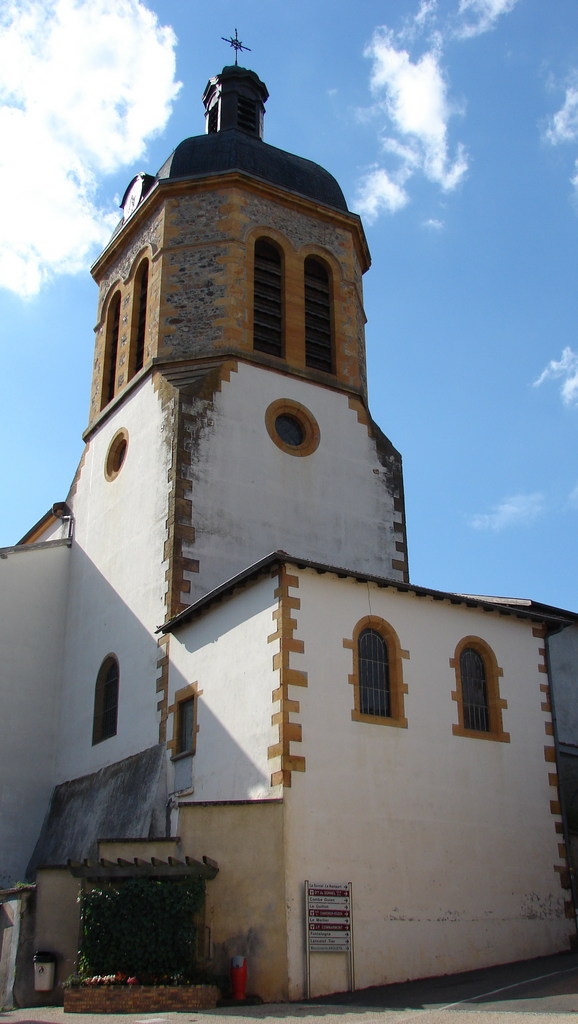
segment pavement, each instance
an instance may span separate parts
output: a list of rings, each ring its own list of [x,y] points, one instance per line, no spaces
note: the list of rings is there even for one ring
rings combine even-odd
[[[0,1011],[0,1024],[281,1024],[416,1024],[560,1024],[578,1024],[578,955],[567,953],[445,977],[372,988],[294,1003],[227,1006],[207,1011],[174,1012],[154,1014],[65,1014],[62,1007],[41,1007]]]

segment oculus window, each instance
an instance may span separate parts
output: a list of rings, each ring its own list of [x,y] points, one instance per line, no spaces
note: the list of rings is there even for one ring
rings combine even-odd
[[[320,435],[318,424],[309,410],[299,403],[288,399],[279,399],[271,404],[266,411],[265,418],[265,424],[270,437],[276,446],[287,454],[295,456],[307,456],[313,453],[319,445]]]

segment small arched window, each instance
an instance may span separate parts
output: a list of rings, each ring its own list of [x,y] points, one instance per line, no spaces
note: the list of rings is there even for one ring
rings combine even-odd
[[[307,367],[332,373],[334,369],[331,304],[331,285],[329,269],[325,263],[314,257],[306,257],[304,267],[305,333],[305,359]]]
[[[255,243],[254,258],[254,313],[253,344],[255,350],[279,357],[283,357],[283,289],[282,258],[279,249],[266,239],[260,239]]]
[[[120,315],[121,299],[120,292],[117,291],[110,302],[107,318],[103,375],[102,400],[101,409],[113,399],[115,392],[117,360],[118,354],[120,331]]]
[[[373,629],[365,629],[360,634],[358,640],[358,651],[360,712],[364,714],[390,717],[390,694],[388,656],[388,652],[386,643],[382,636]]]
[[[354,687],[354,707],[351,713],[352,720],[408,728],[404,710],[404,696],[408,688],[403,682],[402,659],[409,657],[409,652],[402,650],[396,631],[385,621],[375,616],[369,616],[357,623],[351,639],[344,639],[343,646],[352,650],[353,659],[353,671],[348,680]]]
[[[462,686],[462,693],[465,728],[489,732],[489,709],[484,662],[480,654],[472,648],[464,648],[460,656],[460,670]]]
[[[131,376],[138,372],[144,366],[145,338],[146,332],[149,266],[149,262],[147,258],[141,263],[136,275],[135,280],[133,308],[133,319],[134,329],[133,333],[134,343],[134,358]]]
[[[119,683],[119,670],[118,663],[115,657],[111,655],[106,658],[101,667],[98,674],[95,689],[92,745],[97,744],[115,735],[117,730]]]
[[[507,708],[507,702],[500,697],[499,680],[503,673],[497,662],[494,652],[485,641],[478,637],[470,636],[464,638],[457,646],[454,657],[450,659],[450,666],[454,668],[456,675],[456,689],[451,695],[458,705],[458,723],[453,725],[453,734],[509,742],[510,736],[503,731],[502,710]]]

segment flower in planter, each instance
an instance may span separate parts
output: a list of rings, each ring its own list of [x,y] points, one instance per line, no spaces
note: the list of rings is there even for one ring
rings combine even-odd
[[[128,977],[125,982],[129,985],[136,985],[138,984],[138,980],[137,978],[133,976],[134,977]]]

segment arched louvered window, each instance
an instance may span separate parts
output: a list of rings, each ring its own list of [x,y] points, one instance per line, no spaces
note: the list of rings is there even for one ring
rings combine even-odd
[[[237,114],[237,127],[242,130],[254,135],[259,135],[259,110],[257,102],[254,98],[246,96],[239,95],[238,99]]]
[[[305,348],[306,366],[331,373],[334,369],[331,306],[331,286],[329,270],[325,263],[314,257],[307,257],[304,266],[305,320]]]
[[[102,401],[101,408],[108,404],[114,396],[115,392],[117,359],[118,353],[120,329],[120,315],[121,297],[119,291],[112,298],[108,311],[106,332],[105,355],[103,373]]]
[[[391,700],[389,678],[388,651],[384,638],[373,629],[365,629],[360,634],[358,640],[359,699],[361,713],[383,717],[389,717],[391,712]]]
[[[106,658],[101,667],[98,674],[95,689],[92,744],[95,745],[117,734],[117,726],[119,685],[119,670],[118,663],[115,657],[111,655]]]
[[[255,243],[254,260],[254,317],[253,342],[255,350],[279,357],[283,357],[283,282],[281,253],[272,243],[264,239],[260,239]]]
[[[215,102],[208,112],[207,132],[211,134],[218,132],[219,122],[219,106],[218,102]]]
[[[487,732],[490,728],[488,699],[485,668],[483,659],[477,651],[471,648],[465,648],[460,655],[460,672],[461,676],[464,722],[464,728]]]
[[[134,344],[135,348],[133,374],[142,369],[144,362],[145,340],[146,329],[149,267],[149,263],[146,258],[141,264],[135,279],[135,288],[133,314],[136,318],[136,330],[134,336]]]

